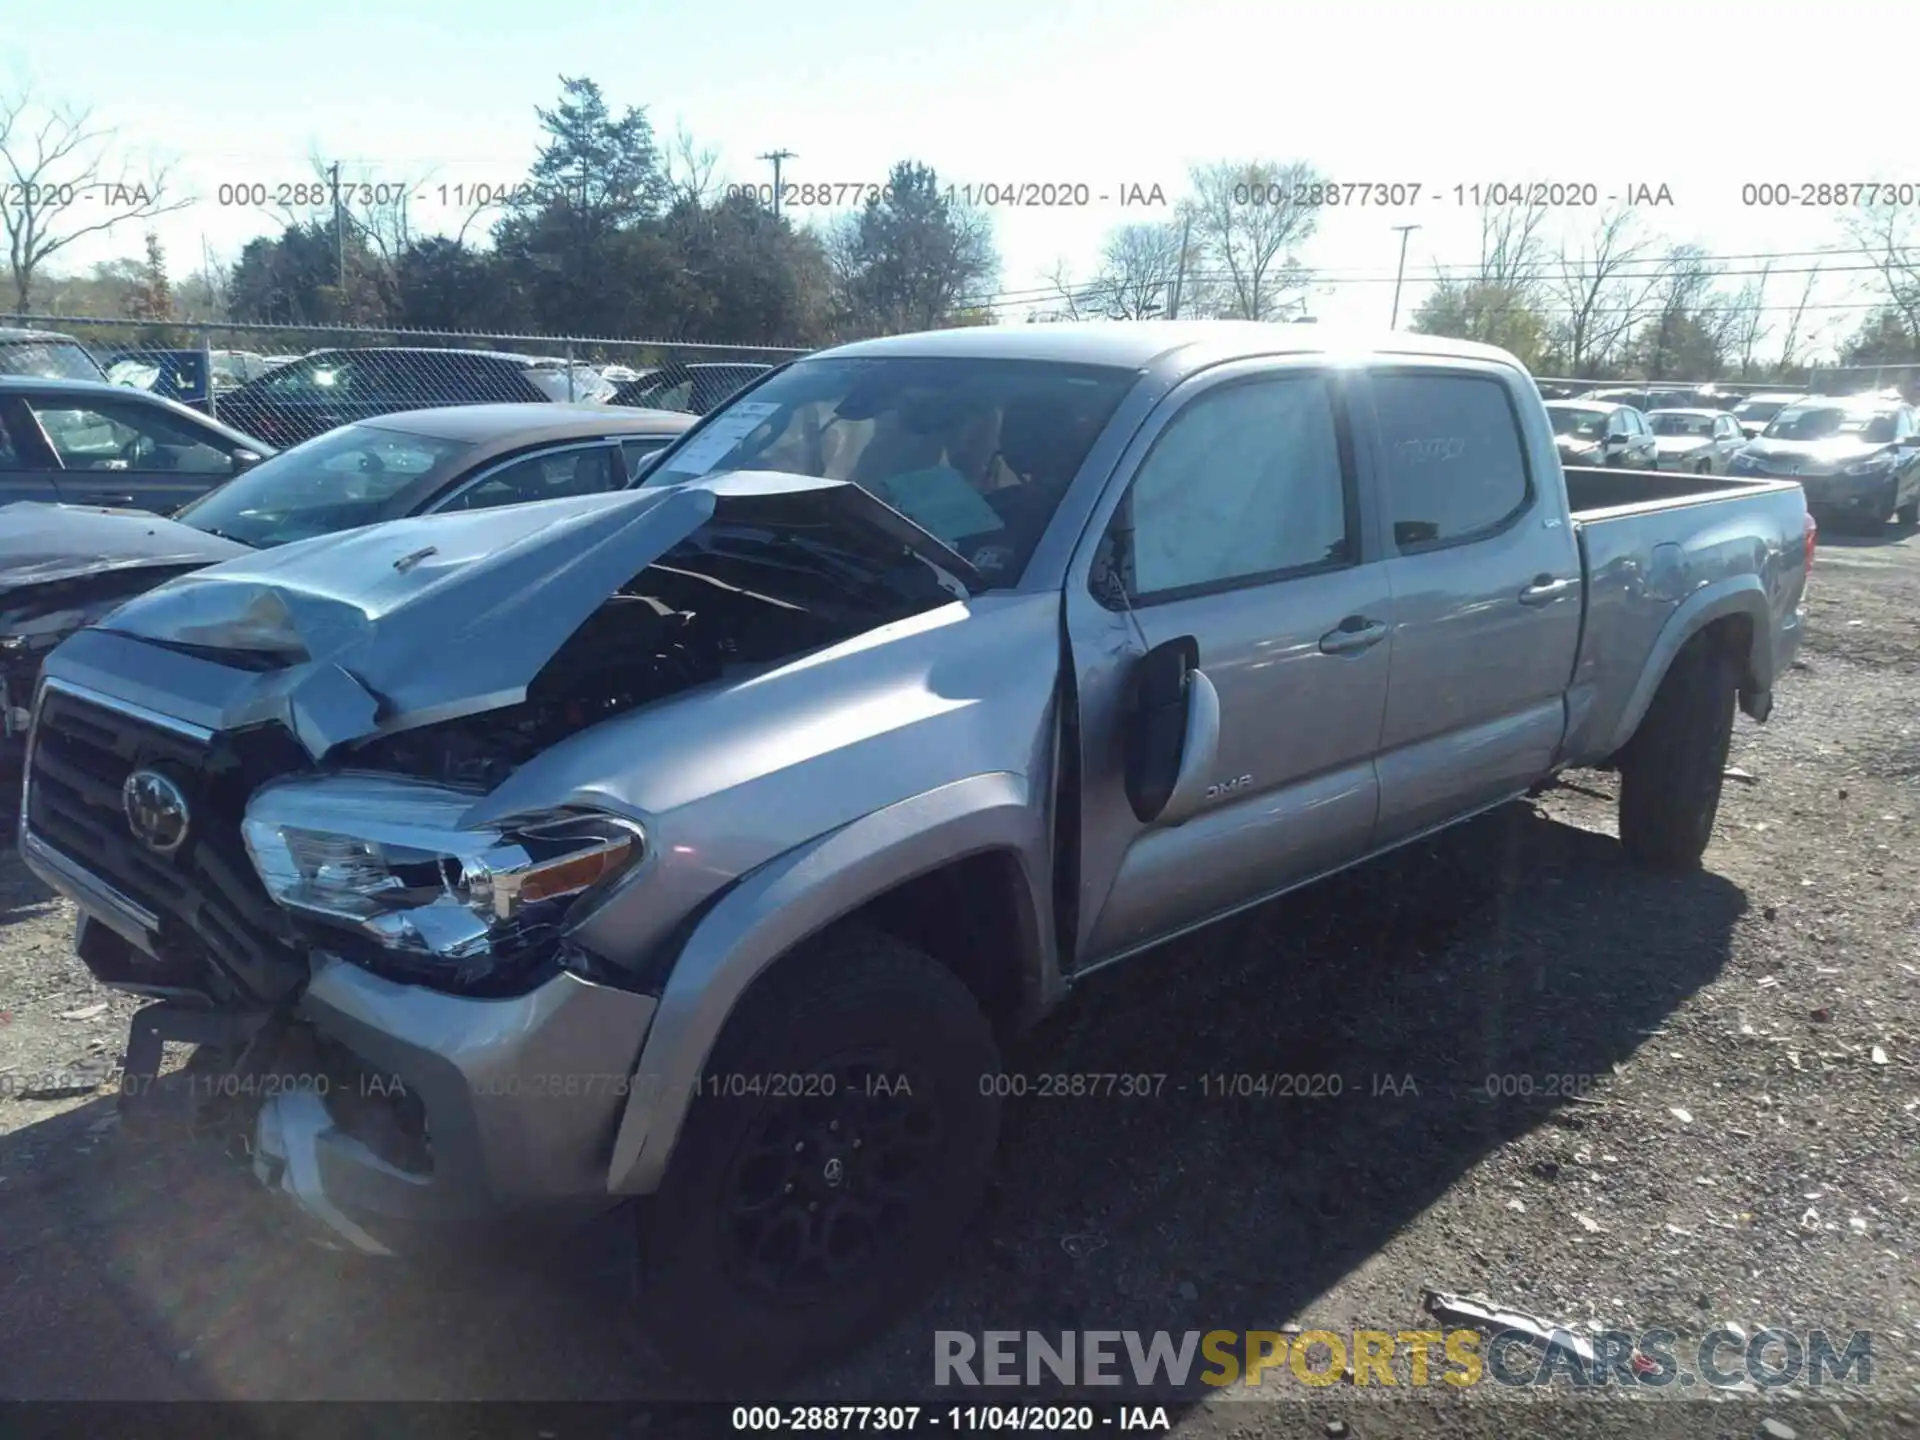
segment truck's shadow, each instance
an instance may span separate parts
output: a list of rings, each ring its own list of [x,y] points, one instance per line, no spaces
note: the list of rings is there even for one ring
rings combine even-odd
[[[932,1398],[934,1330],[1277,1328],[1416,1218],[1494,1148],[1546,1122],[1577,1129],[1606,1112],[1560,1095],[1597,1086],[1725,962],[1744,895],[1713,873],[1667,879],[1629,869],[1614,842],[1514,807],[1090,981],[1074,1006],[1007,1060],[1010,1073],[1165,1075],[1157,1099],[1091,1094],[1014,1102],[991,1199],[939,1292],[858,1357],[792,1391],[846,1402]],[[0,1141],[0,1268],[13,1274],[0,1308],[1,1390],[18,1396],[629,1399],[689,1392],[634,1358],[625,1229],[612,1222],[557,1238],[548,1252],[425,1271],[331,1255],[291,1240],[296,1232],[240,1172],[215,1169],[186,1145],[110,1136],[96,1156],[75,1157],[101,1104]],[[1501,1213],[1464,1224],[1450,1253],[1432,1256],[1436,1279],[1473,1289],[1477,1250],[1497,1245]],[[1339,1076],[1308,1085],[1337,1098],[1219,1098],[1210,1091],[1287,1087],[1237,1076]],[[1414,1321],[1412,1294],[1382,1324]],[[727,1398],[765,1393],[745,1375]]]

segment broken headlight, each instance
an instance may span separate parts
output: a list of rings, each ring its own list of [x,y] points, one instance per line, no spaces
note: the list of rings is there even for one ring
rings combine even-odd
[[[644,834],[633,821],[591,811],[556,810],[477,827],[462,827],[459,820],[482,798],[472,792],[375,775],[341,775],[273,785],[254,795],[243,823],[244,842],[269,895],[284,908],[371,941],[420,978],[466,988],[494,978],[546,948],[564,913],[579,896],[629,870],[645,854]]]

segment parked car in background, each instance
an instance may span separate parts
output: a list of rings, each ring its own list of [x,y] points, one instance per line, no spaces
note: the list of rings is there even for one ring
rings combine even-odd
[[[132,386],[202,411],[211,410],[210,393],[215,401],[270,371],[265,357],[252,352],[221,350],[206,352],[192,348],[174,349],[131,349],[114,352],[106,358],[107,378],[114,383]],[[209,353],[212,361],[211,388],[207,372]]]
[[[1740,401],[1730,413],[1748,439],[1756,438],[1780,411],[1800,398],[1797,392],[1752,394]]]
[[[1871,534],[1883,533],[1892,514],[1908,525],[1920,520],[1920,425],[1911,406],[1875,397],[1830,397],[1806,396],[1779,411],[1757,439],[1749,442],[1735,457],[1729,472],[1736,476],[1793,478],[1804,487],[1813,514],[1855,522]]]
[[[485,350],[424,347],[368,347],[318,350],[273,369],[219,399],[221,418],[278,445],[291,445],[352,421],[409,410],[471,404],[588,401],[610,396],[613,389],[588,368],[545,357]]]
[[[102,381],[79,381],[0,376],[0,503],[23,500],[115,507],[166,513],[216,487],[275,451],[261,440],[178,403],[137,389]]]
[[[104,381],[107,375],[90,351],[71,336],[55,332],[0,327],[0,376],[15,375],[42,378],[94,381]]]
[[[1797,649],[1813,540],[1799,487],[1563,468],[1528,374],[1506,351],[1433,336],[1342,334],[1331,326],[1157,322],[983,327],[876,339],[795,361],[687,433],[630,492],[370,526],[215,567],[139,597],[50,656],[33,726],[22,857],[78,910],[77,954],[102,985],[166,999],[139,1012],[124,1067],[136,1108],[166,1041],[192,1036],[202,1123],[339,1242],[376,1255],[445,1244],[471,1222],[556,1223],[629,1203],[640,1282],[632,1323],[670,1363],[720,1381],[771,1383],[859,1344],[948,1267],[990,1178],[1001,1121],[1003,1050],[1099,969],[1532,792],[1571,766],[1616,769],[1622,849],[1646,867],[1694,868],[1711,840],[1737,707],[1764,721]],[[1607,923],[1569,875],[1567,923]],[[1176,1072],[1208,1053],[1172,1051],[1135,1069]],[[305,1085],[229,1082],[303,1072]]]
[[[42,658],[66,636],[145,589],[189,571],[258,550],[406,515],[445,510],[471,510],[625,488],[642,464],[695,422],[685,414],[521,403],[394,414],[349,424],[281,453],[165,519],[119,510],[36,504],[0,505],[0,780],[10,804],[30,699]],[[148,408],[173,410],[211,427],[197,413],[148,397]]]
[[[1656,439],[1656,465],[1659,469],[1705,474],[1725,474],[1732,457],[1748,440],[1730,414],[1711,409],[1660,409],[1645,413],[1645,418]]]
[[[1646,469],[1657,468],[1657,442],[1642,412],[1628,404],[1577,400],[1545,402],[1544,406],[1555,436],[1558,452],[1564,464]]]
[[[737,362],[701,362],[666,366],[620,386],[613,395],[610,403],[659,409],[684,411],[697,415],[707,414],[740,390],[774,368],[769,364]]]
[[[1654,387],[1641,388],[1614,388],[1594,389],[1574,398],[1584,401],[1606,404],[1625,404],[1644,412],[1660,408],[1697,407],[1699,391],[1691,387]]]

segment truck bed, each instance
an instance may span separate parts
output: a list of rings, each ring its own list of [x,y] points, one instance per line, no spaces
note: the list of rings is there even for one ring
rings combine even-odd
[[[1774,483],[1692,474],[1599,467],[1563,466],[1570,506],[1577,520],[1592,512],[1615,512],[1629,509],[1664,508],[1671,503],[1691,503]]]
[[[1804,493],[1793,481],[1750,481],[1683,474],[1565,466],[1566,486],[1586,584],[1581,641],[1569,699],[1564,754],[1574,765],[1605,761],[1618,746],[1622,724],[1645,677],[1664,669],[1664,661],[1648,669],[1674,633],[1669,627],[1679,609],[1702,591],[1757,581],[1773,621],[1767,633],[1775,653],[1765,657],[1764,672],[1770,676],[1784,669],[1799,641],[1798,605],[1805,578]]]

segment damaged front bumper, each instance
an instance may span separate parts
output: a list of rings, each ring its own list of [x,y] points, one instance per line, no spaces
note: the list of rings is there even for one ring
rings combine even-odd
[[[159,1039],[197,1040],[218,1064],[199,1063],[187,1082],[202,1127],[248,1158],[255,1176],[344,1243],[366,1254],[387,1255],[435,1249],[512,1225],[582,1218],[616,1203],[607,1186],[606,1158],[656,1002],[651,997],[599,986],[564,971],[524,996],[500,1000],[472,1000],[393,983],[337,959],[321,956],[312,985],[292,1012],[237,1022],[246,1039],[216,1033],[218,1022],[237,1018],[150,1006],[143,1025]],[[123,1093],[139,1104],[139,1020]]]

